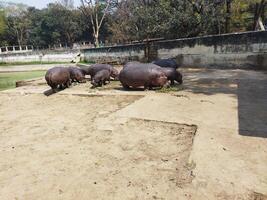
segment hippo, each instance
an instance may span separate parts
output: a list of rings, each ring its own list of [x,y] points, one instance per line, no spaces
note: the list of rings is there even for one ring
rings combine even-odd
[[[56,67],[49,69],[46,73],[45,78],[48,85],[54,90],[55,90],[59,87],[61,88],[65,87],[65,88],[70,86],[71,84],[71,79],[69,69],[64,67]]]
[[[152,87],[163,87],[167,82],[167,77],[163,71],[162,72],[161,68],[156,65],[149,63],[151,64],[137,63],[129,63],[131,64],[127,66],[122,69],[119,75],[119,79],[125,89],[129,89],[130,87],[135,88],[142,87],[146,90],[147,88],[152,89]]]
[[[87,71],[87,74],[91,76],[91,80],[93,76],[94,77],[97,72],[102,70],[104,69],[110,71],[110,76],[116,80],[117,80],[118,76],[118,70],[115,69],[115,68],[108,64],[95,64],[91,65],[91,66],[87,68],[86,73]]]
[[[110,82],[110,71],[105,69],[104,70],[98,71],[93,77],[91,81],[91,84],[95,87],[100,86],[100,88],[103,84],[106,85],[106,81]]]
[[[173,59],[159,59],[152,62],[152,63],[157,65],[161,67],[168,68],[172,68],[177,69],[179,66],[175,60]]]
[[[131,62],[127,62],[123,67],[124,68],[129,67],[133,67],[138,66],[138,64],[142,63],[138,61],[129,61]]]
[[[86,71],[80,68],[74,67],[68,67],[69,71],[70,71],[71,81],[74,82],[83,83],[81,82],[86,82],[85,79],[85,77]]]
[[[180,84],[184,83],[183,82],[182,78],[182,74],[173,68],[161,68],[161,69],[165,74],[167,77],[167,79],[171,81],[171,85],[174,85],[174,81],[176,81]]]

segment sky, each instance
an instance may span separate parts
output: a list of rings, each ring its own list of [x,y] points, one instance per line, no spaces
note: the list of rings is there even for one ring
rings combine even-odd
[[[21,3],[31,6],[33,6],[37,8],[42,8],[46,7],[47,4],[52,3],[57,1],[55,0],[2,0],[0,1],[7,2]],[[74,0],[75,6],[78,6],[80,4],[80,0]]]

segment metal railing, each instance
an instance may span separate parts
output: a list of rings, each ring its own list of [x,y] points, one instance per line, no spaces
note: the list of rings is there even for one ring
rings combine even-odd
[[[8,46],[0,47],[0,54],[16,53],[20,53],[29,52],[33,51],[33,46],[31,45],[23,45],[19,46]]]

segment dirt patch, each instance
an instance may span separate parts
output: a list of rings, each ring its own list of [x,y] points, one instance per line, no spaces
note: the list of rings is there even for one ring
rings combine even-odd
[[[123,97],[117,98],[113,97],[94,97],[90,98],[70,96],[56,96],[47,97],[43,95],[25,95],[27,96],[15,95],[10,96],[2,94],[0,100],[0,138],[0,150],[1,154],[0,167],[0,199],[57,199],[59,194],[59,190],[65,192],[69,191],[66,197],[72,199],[83,187],[83,181],[86,183],[84,187],[88,188],[93,184],[94,174],[91,178],[87,171],[94,172],[93,167],[96,159],[100,159],[94,154],[94,150],[101,149],[103,143],[97,141],[101,141],[101,135],[106,133],[96,130],[94,121],[97,116],[105,111],[105,115],[121,108],[138,99],[138,97]],[[90,143],[84,142],[85,138],[90,138]],[[95,188],[91,188],[87,192],[92,193]]]
[[[124,199],[177,199],[179,196],[177,192],[178,189],[191,182],[193,177],[192,172],[194,165],[188,161],[192,146],[196,127],[156,121],[132,119],[125,124],[119,126],[110,134],[105,135],[102,139],[108,152],[101,160],[98,164],[100,168],[99,171],[103,170],[105,174],[105,180],[97,179],[105,191],[111,194],[111,199],[119,199],[124,192]],[[108,164],[109,169],[106,168]]]
[[[147,121],[132,119],[125,124],[115,125],[114,131],[104,131],[97,128],[96,121],[99,117],[103,118],[113,112],[126,106],[141,97],[129,96],[82,97],[69,95],[63,96],[55,95],[48,97],[41,95],[13,95],[1,94],[0,103],[0,124],[1,131],[0,150],[1,154],[0,169],[0,195],[1,199],[111,199],[136,199],[177,197],[177,189],[192,181],[192,165],[187,164],[195,131],[195,127],[183,125],[153,121]]]

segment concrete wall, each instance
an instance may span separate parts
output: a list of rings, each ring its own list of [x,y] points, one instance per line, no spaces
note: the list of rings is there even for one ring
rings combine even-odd
[[[150,61],[157,58],[175,58],[177,62],[184,66],[197,67],[230,68],[251,69],[267,69],[267,31],[259,31],[257,32],[250,32],[229,34],[219,35],[200,37],[181,39],[152,42],[134,45],[108,47],[93,49],[85,49],[83,52],[84,60],[88,61],[105,62],[124,62],[130,60]]]
[[[74,59],[78,57],[76,56],[81,53],[80,52],[79,50],[71,50],[67,51],[65,50],[63,51],[36,51],[24,53],[18,53],[4,54],[0,54],[0,62],[6,63],[23,62],[41,62],[39,61],[46,62],[70,62]]]
[[[82,58],[84,61],[105,62],[115,62],[120,63],[125,62],[129,60],[137,60],[144,61],[145,59],[145,44],[134,44],[136,45],[131,45],[115,46],[98,48],[86,49],[82,50]]]

